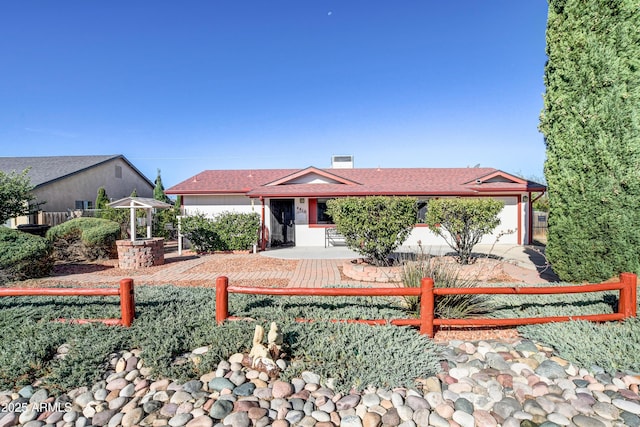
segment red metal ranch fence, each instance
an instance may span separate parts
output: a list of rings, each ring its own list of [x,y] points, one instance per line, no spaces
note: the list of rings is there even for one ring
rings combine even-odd
[[[415,296],[420,297],[420,318],[407,319],[343,320],[347,322],[372,324],[372,325],[389,323],[400,326],[418,326],[421,333],[433,337],[437,327],[445,326],[466,327],[493,327],[560,322],[572,320],[584,320],[600,322],[626,319],[637,315],[637,275],[630,273],[621,273],[618,282],[569,286],[537,287],[522,287],[518,286],[502,287],[454,288],[435,288],[433,278],[422,278],[420,288],[261,288],[230,286],[227,277],[221,276],[216,279],[216,320],[219,325],[227,319],[237,319],[229,315],[228,302],[229,293],[253,294],[277,296]],[[495,295],[500,294],[525,295],[581,293],[610,291],[619,290],[618,311],[615,313],[588,315],[498,319],[486,318],[451,319],[435,318],[435,297],[444,295],[475,294]]]
[[[27,296],[120,296],[120,302],[121,318],[107,319],[73,319],[72,322],[76,323],[99,322],[109,325],[120,325],[128,327],[132,325],[135,315],[134,286],[131,278],[126,278],[119,281],[119,288],[0,288],[0,297]]]

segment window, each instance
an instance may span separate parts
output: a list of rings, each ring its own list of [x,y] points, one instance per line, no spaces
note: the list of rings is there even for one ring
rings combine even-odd
[[[115,168],[115,177],[118,178],[122,178],[122,167],[118,165],[116,165]]]
[[[334,224],[333,219],[327,213],[327,201],[331,199],[323,198],[325,199],[317,199],[317,224]]]
[[[76,200],[75,203],[75,209],[78,210],[82,210],[93,209],[93,201],[88,201]]]

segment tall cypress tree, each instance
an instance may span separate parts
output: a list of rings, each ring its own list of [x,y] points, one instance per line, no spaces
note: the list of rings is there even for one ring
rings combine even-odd
[[[97,193],[97,195],[95,203],[95,209],[101,210],[107,208],[107,206],[110,201],[109,197],[108,196],[104,187],[99,187]]]
[[[164,187],[162,183],[161,174],[161,173],[160,169],[157,169],[157,176],[155,181],[155,185],[153,193],[154,195],[154,199],[165,202],[170,203],[170,199],[166,196]]]
[[[545,175],[548,185],[550,210],[547,255],[560,279],[571,281],[600,281],[624,271],[640,272],[640,0],[550,0],[546,38],[548,61],[545,68],[546,90],[540,128],[544,135],[547,149]]]

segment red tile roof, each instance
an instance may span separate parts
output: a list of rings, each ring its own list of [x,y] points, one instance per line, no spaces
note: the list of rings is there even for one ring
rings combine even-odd
[[[311,167],[306,169],[217,170],[206,170],[168,189],[165,193],[174,195],[215,194],[245,194],[250,197],[320,197],[382,195],[470,195],[488,192],[495,193],[537,191],[546,190],[543,185],[522,179],[493,168],[385,168],[322,169]],[[334,183],[294,183],[299,179],[307,175],[319,176],[325,179],[333,179]]]

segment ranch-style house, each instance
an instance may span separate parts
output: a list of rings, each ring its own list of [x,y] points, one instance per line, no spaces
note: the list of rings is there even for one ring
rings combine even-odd
[[[331,243],[328,230],[334,228],[331,219],[326,213],[326,203],[328,199],[355,196],[410,196],[418,198],[419,212],[415,227],[404,245],[416,247],[419,240],[423,246],[445,245],[444,240],[428,230],[422,222],[430,199],[448,197],[490,197],[504,201],[504,207],[499,215],[501,223],[493,233],[484,237],[481,243],[490,244],[496,243],[525,245],[532,243],[532,202],[546,191],[545,186],[493,168],[482,167],[450,168],[353,168],[352,158],[345,155],[347,162],[334,161],[331,168],[308,167],[301,169],[206,170],[167,189],[166,194],[182,196],[183,215],[201,213],[211,217],[226,211],[259,213],[263,226],[260,245],[264,247],[285,245],[308,246],[326,246]]]

